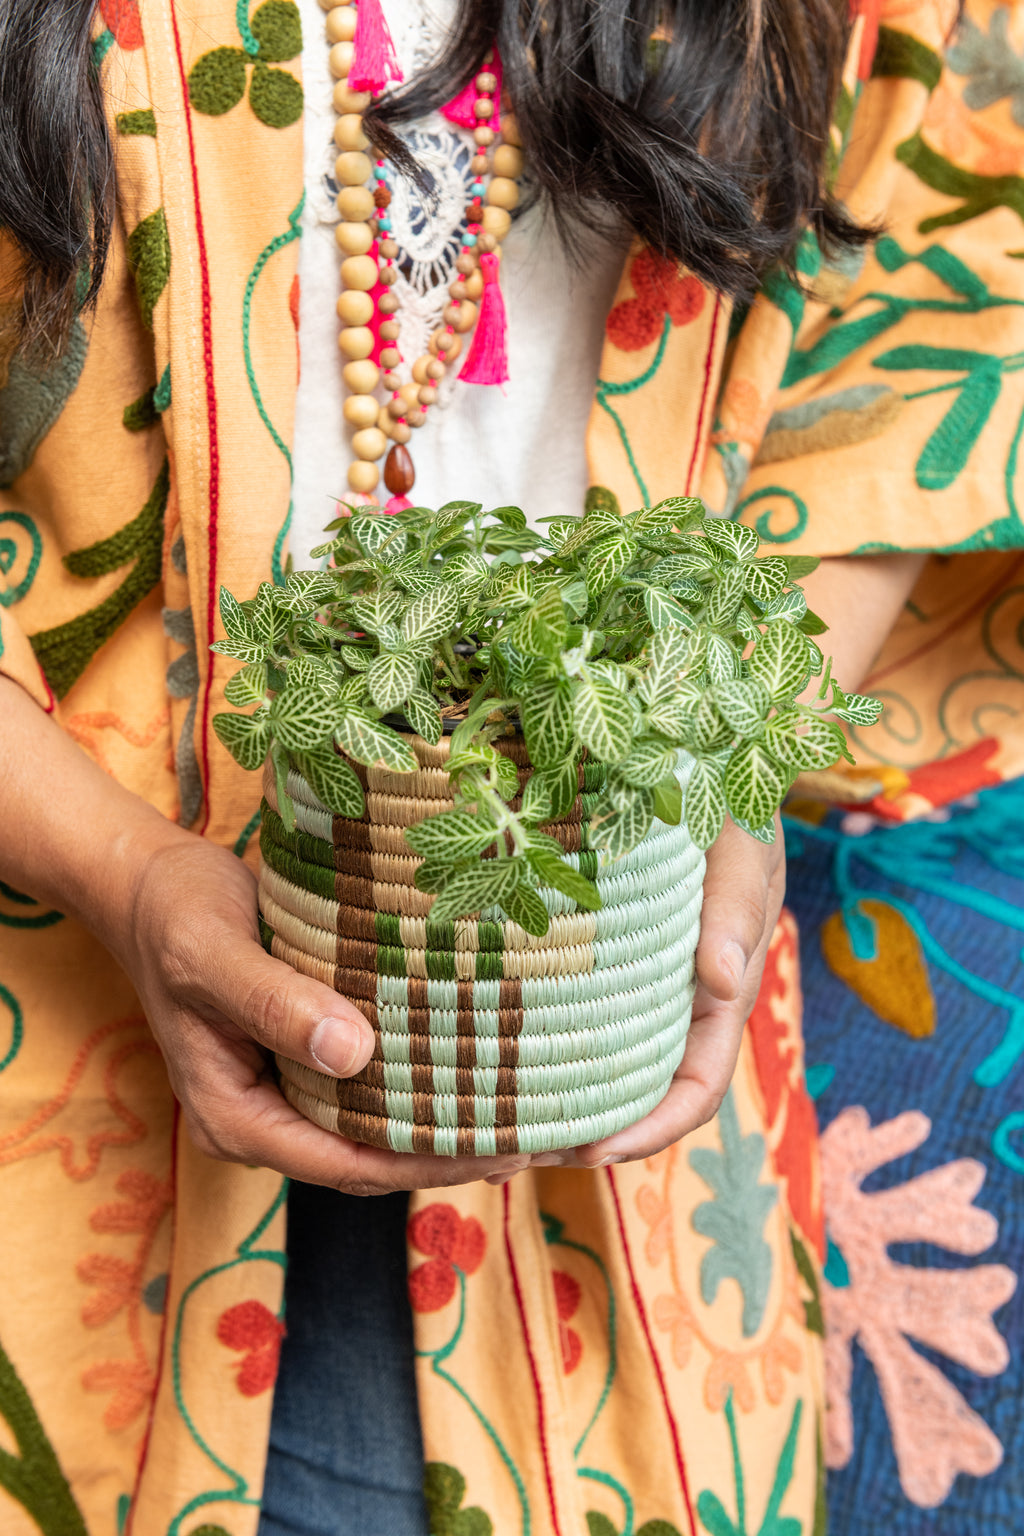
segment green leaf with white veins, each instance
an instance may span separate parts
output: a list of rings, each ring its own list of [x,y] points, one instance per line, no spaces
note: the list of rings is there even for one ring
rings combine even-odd
[[[335,740],[350,757],[368,766],[381,766],[397,773],[415,772],[418,768],[418,762],[410,746],[402,737],[368,717],[354,710],[343,716],[335,729]]]
[[[303,656],[290,664],[285,687],[271,703],[270,718],[275,737],[288,751],[306,751],[329,741],[337,712],[323,690],[315,661]]]
[[[833,711],[838,717],[853,725],[865,727],[875,724],[880,717],[884,706],[881,700],[854,694],[848,696],[843,706]]]
[[[264,711],[254,715],[240,715],[221,713],[214,716],[212,721],[217,737],[243,769],[250,771],[260,767],[266,757],[270,738],[269,722]]]
[[[750,674],[758,679],[773,698],[792,698],[801,691],[810,676],[810,655],[806,638],[790,623],[780,619],[764,632],[747,661]]]
[[[478,856],[493,844],[498,834],[497,825],[485,814],[460,811],[448,811],[429,817],[406,829],[405,838],[412,850],[429,861],[448,861],[451,865]]]
[[[219,593],[219,610],[222,623],[229,639],[247,642],[256,640],[256,633],[251,621],[235,598],[225,587],[221,586]]]
[[[511,638],[518,649],[530,655],[556,660],[565,642],[567,631],[567,623],[561,595],[557,589],[549,588],[540,598],[515,621]]]
[[[686,626],[688,616],[678,603],[666,592],[656,587],[648,587],[644,593],[645,609],[654,629],[659,630],[671,625]]]
[[[375,660],[366,675],[366,682],[373,700],[377,707],[385,711],[392,711],[405,701],[417,685],[421,663],[417,659],[402,651],[384,651]]]
[[[722,716],[737,734],[747,737],[757,737],[762,733],[765,720],[772,702],[764,686],[754,677],[720,682],[714,687],[714,699]]]
[[[807,610],[806,598],[801,590],[795,590],[783,593],[772,600],[765,609],[762,618],[764,622],[771,623],[778,619],[783,619],[795,625],[805,617]]]
[[[611,858],[616,858],[636,847],[647,834],[654,816],[654,796],[652,790],[638,789],[626,799],[621,809],[592,826],[591,834],[595,843],[606,851]]]
[[[735,646],[718,634],[713,632],[707,636],[707,652],[706,665],[711,682],[715,684],[738,678],[741,671],[740,657]]]
[[[295,754],[296,766],[322,804],[333,813],[353,818],[360,818],[366,809],[362,787],[351,765],[345,762],[332,747],[327,746],[310,753]]]
[[[444,569],[445,580],[454,582],[465,591],[475,591],[482,587],[487,580],[491,569],[486,560],[474,551],[461,551],[446,561]]]
[[[758,827],[769,820],[774,814],[786,789],[786,773],[759,741],[743,744],[733,755],[724,774],[724,787],[728,807],[733,816]]]
[[[707,640],[704,631],[687,629],[679,626],[669,626],[656,632],[652,638],[649,649],[651,661],[648,690],[651,698],[675,692],[679,684],[702,669],[707,655]]]
[[[450,630],[459,612],[460,603],[457,588],[441,584],[414,600],[407,609],[403,619],[403,634],[407,640],[425,640],[440,637]]]
[[[430,911],[430,920],[436,922],[451,920],[503,901],[518,882],[518,871],[511,859],[494,859],[479,862],[453,874],[437,897]]]
[[[790,712],[775,717],[767,725],[765,731],[765,745],[780,761],[801,771],[825,769],[833,765],[843,753],[846,739],[838,726],[816,716]]]
[[[737,559],[746,561],[756,556],[760,543],[757,533],[752,529],[724,518],[708,517],[704,521],[702,531],[711,543],[721,550]]]
[[[404,601],[398,592],[378,593],[368,597],[351,599],[350,609],[353,621],[359,628],[375,634],[379,633],[382,627],[391,624],[401,611]]]
[[[723,828],[726,812],[726,801],[721,776],[708,762],[696,760],[686,788],[685,805],[686,824],[692,838],[699,847],[706,850],[715,840]]]
[[[777,557],[768,557],[747,563],[743,566],[747,591],[752,598],[763,608],[781,593],[789,578],[785,560]]]
[[[548,846],[555,840],[544,838],[542,846],[531,838],[527,848],[527,858],[544,885],[559,891],[585,910],[599,910],[603,901],[596,885],[565,862],[559,845]]]
[[[701,751],[712,751],[729,743],[735,734],[732,728],[723,718],[710,694],[705,694],[701,700],[692,724],[690,733],[693,746]]]
[[[267,666],[264,661],[245,666],[228,680],[224,691],[227,702],[240,708],[249,704],[262,702],[267,691]]]
[[[352,670],[358,672],[365,672],[375,659],[372,651],[349,645],[340,645],[338,652],[339,658]]]
[[[621,524],[617,532],[596,542],[588,552],[586,571],[587,588],[593,598],[598,596],[631,564],[637,553],[637,544],[626,536]]]
[[[549,915],[542,899],[538,892],[521,881],[514,890],[503,900],[503,904],[510,918],[527,932],[534,936],[544,936],[549,930]]]
[[[626,783],[637,787],[653,789],[674,770],[679,755],[677,749],[669,748],[652,741],[636,742],[628,757],[617,766],[615,771]]]
[[[574,692],[574,719],[576,732],[581,742],[604,761],[614,762],[628,755],[633,733],[633,713],[628,697],[606,679],[586,674],[577,681]]]
[[[531,761],[535,767],[542,769],[556,766],[565,760],[572,746],[574,733],[572,685],[564,679],[537,683],[524,695],[520,705],[521,721]]]
[[[709,623],[719,629],[726,628],[732,624],[746,592],[746,572],[742,566],[725,567],[719,580],[709,594],[707,605],[707,616]]]
[[[549,807],[546,817],[553,819],[566,814],[572,809],[579,791],[579,774],[575,754],[559,767],[544,771],[535,771],[527,785],[527,791],[535,782],[537,795],[543,793],[547,800]]]
[[[403,706],[405,715],[414,732],[433,746],[440,740],[443,730],[442,718],[436,701],[423,688],[416,688],[410,693]]]

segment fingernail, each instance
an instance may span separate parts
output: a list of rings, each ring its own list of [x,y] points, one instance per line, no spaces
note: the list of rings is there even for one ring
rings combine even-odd
[[[487,1177],[484,1182],[492,1186],[502,1186],[508,1183],[516,1174],[519,1170],[512,1171],[493,1175]]]
[[[617,1164],[625,1160],[624,1154],[611,1154],[602,1158],[597,1163],[590,1165],[596,1169],[603,1168],[615,1164]]]
[[[310,1041],[310,1053],[321,1069],[333,1076],[349,1076],[354,1070],[363,1053],[362,1033],[357,1026],[347,1021],[329,1017],[318,1023]]]
[[[743,949],[736,940],[726,942],[722,949],[720,957],[724,969],[733,982],[734,995],[738,994],[746,968],[747,961]]]

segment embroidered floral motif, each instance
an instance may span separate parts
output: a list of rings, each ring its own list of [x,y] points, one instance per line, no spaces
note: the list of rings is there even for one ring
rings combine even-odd
[[[207,116],[220,116],[234,109],[244,97],[248,83],[250,105],[256,117],[267,126],[282,128],[297,122],[302,115],[304,99],[302,84],[287,70],[267,67],[296,58],[301,53],[302,41],[300,12],[292,0],[264,0],[247,23],[239,21],[243,47],[220,46],[202,54],[193,65],[187,78],[191,107]]]
[[[606,331],[609,341],[622,351],[637,351],[654,343],[662,332],[666,314],[673,327],[688,324],[700,314],[705,302],[705,290],[697,278],[681,272],[676,263],[646,248],[633,260],[629,274],[636,296],[615,306],[608,317]]]
[[[479,1507],[461,1508],[466,1492],[466,1479],[455,1467],[439,1462],[430,1462],[424,1468],[424,1496],[429,1518],[430,1536],[492,1536],[493,1524],[486,1512]]]
[[[849,1106],[826,1128],[821,1143],[825,1204],[836,1255],[828,1270],[836,1284],[824,1285],[830,1394],[826,1428],[826,1457],[831,1468],[846,1467],[853,1453],[853,1422],[849,1395],[853,1369],[852,1346],[856,1340],[874,1367],[888,1418],[903,1493],[916,1505],[930,1509],[944,1501],[958,1473],[985,1477],[1000,1465],[1004,1454],[999,1439],[940,1370],[910,1346],[913,1339],[980,1376],[996,1376],[1007,1368],[1008,1350],[991,1317],[1015,1292],[1014,1272],[999,1263],[967,1269],[920,1269],[897,1263],[888,1255],[889,1244],[911,1241],[934,1243],[954,1253],[974,1256],[993,1246],[998,1232],[995,1217],[972,1204],[984,1180],[984,1166],[972,1159],[958,1159],[875,1193],[864,1193],[862,1182],[879,1167],[921,1146],[930,1134],[932,1122],[921,1112],[909,1111],[872,1128],[863,1106]]]
[[[240,1393],[248,1397],[258,1396],[272,1386],[276,1377],[282,1340],[286,1332],[285,1325],[260,1300],[250,1299],[237,1304],[224,1311],[218,1321],[216,1333],[220,1342],[235,1351],[245,1351],[236,1375],[236,1384]]]
[[[580,1284],[570,1274],[555,1269],[552,1274],[558,1320],[559,1335],[564,1371],[570,1375],[578,1366],[582,1357],[583,1345],[579,1334],[568,1325],[578,1309],[582,1293]]]
[[[1020,127],[1024,127],[1024,59],[1014,50],[1009,37],[1010,9],[1001,5],[992,13],[987,35],[970,17],[963,17],[955,42],[947,51],[947,64],[956,74],[969,77],[963,92],[963,101],[974,111],[983,110],[1008,97],[1013,120]]]
[[[100,9],[105,25],[113,35],[115,41],[124,51],[133,51],[142,47],[144,40],[137,0],[100,0]]]
[[[474,1217],[462,1218],[452,1205],[438,1203],[426,1207],[409,1221],[408,1240],[418,1252],[428,1256],[428,1262],[412,1270],[409,1277],[409,1292],[413,1309],[422,1313],[440,1310],[454,1298],[457,1286],[457,1272],[467,1275],[474,1273],[482,1262],[486,1246],[486,1235],[480,1223]]]

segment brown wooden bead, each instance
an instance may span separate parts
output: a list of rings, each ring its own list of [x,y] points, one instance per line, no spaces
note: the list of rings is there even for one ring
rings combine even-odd
[[[470,165],[470,169],[476,175],[481,176],[488,170],[488,159],[486,154],[477,152],[472,158]]]
[[[381,323],[379,327],[379,333],[382,340],[389,341],[397,340],[400,335],[401,329],[401,325],[399,321],[395,320],[388,320]]]
[[[385,434],[375,425],[356,431],[352,439],[352,447],[353,451],[359,459],[371,461],[379,459],[385,452],[387,445]]]
[[[333,102],[334,110],[340,115],[365,112],[371,101],[371,96],[369,92],[357,92],[350,90],[344,79],[339,79],[333,90]]]
[[[484,210],[483,223],[485,232],[494,235],[497,241],[502,240],[507,234],[511,224],[511,218],[509,213],[506,209],[496,206],[489,206]]]
[[[370,394],[376,388],[379,378],[379,370],[376,364],[368,359],[349,362],[343,369],[343,379],[346,386],[353,395]]]
[[[398,244],[395,240],[388,238],[381,240],[379,249],[381,256],[388,260],[392,260],[398,256],[400,252]]]
[[[329,41],[333,43],[353,40],[355,35],[357,16],[355,9],[349,5],[336,5],[326,15],[326,33]]]
[[[485,229],[478,237],[478,248],[481,252],[486,254],[493,253],[498,245],[498,241],[497,237]]]
[[[342,222],[335,226],[335,237],[337,245],[344,255],[359,255],[368,253],[373,242],[373,236],[366,222]]]
[[[406,419],[408,424],[411,428],[416,429],[425,424],[426,418],[426,412],[418,407],[412,407],[408,412]]]
[[[429,344],[432,353],[449,363],[458,358],[462,349],[462,342],[460,337],[447,331],[443,328],[438,328],[431,336]]]
[[[437,389],[429,385],[423,385],[419,390],[418,398],[420,403],[426,407],[436,402],[438,395]]]
[[[374,190],[374,200],[376,208],[380,210],[385,210],[390,206],[392,199],[392,195],[390,189],[386,186],[377,186]]]
[[[515,117],[511,114],[505,114],[501,120],[501,135],[504,142],[518,148],[522,148],[522,140]]]
[[[333,132],[334,141],[339,149],[358,151],[363,151],[368,147],[369,141],[362,127],[363,117],[356,112],[342,115],[336,120]]]
[[[371,394],[351,394],[345,400],[343,406],[344,420],[357,429],[375,426],[379,415],[379,407],[376,397]]]
[[[357,186],[365,184],[370,178],[373,169],[371,159],[363,151],[344,151],[335,160],[335,176],[340,185],[349,186]]]
[[[397,312],[399,308],[399,302],[396,296],[387,292],[377,298],[377,308],[383,314],[393,314]]]
[[[486,125],[480,125],[474,129],[473,133],[476,144],[483,146],[489,146],[494,142],[495,136],[494,130]]]
[[[418,385],[425,385],[429,377],[428,370],[430,364],[430,360],[429,356],[421,356],[414,360],[411,370],[413,379]]]
[[[387,488],[395,496],[406,496],[415,483],[415,472],[411,455],[403,445],[397,444],[390,451],[385,462],[384,481]]]
[[[385,370],[382,375],[382,379],[384,386],[388,389],[393,391],[398,389],[401,383],[400,377],[398,373],[392,370]]]
[[[372,194],[369,189],[363,186],[347,186],[340,189],[336,197],[336,203],[342,219],[351,222],[365,221],[372,215],[374,207]]]
[[[456,267],[460,274],[467,275],[473,272],[477,269],[477,259],[475,255],[470,252],[464,252],[457,258]]]
[[[390,370],[397,368],[400,364],[402,360],[400,349],[389,346],[382,349],[380,356],[380,361],[383,368]]]
[[[400,394],[392,398],[387,404],[387,411],[393,420],[404,419],[408,407],[406,401],[402,399]]]
[[[350,72],[354,54],[354,45],[351,41],[340,42],[333,43],[329,53],[329,65],[331,73],[337,80],[345,80]]]
[[[453,282],[449,284],[448,291],[453,301],[459,302],[466,297],[466,279],[460,275]]]
[[[390,435],[395,442],[402,445],[407,444],[411,436],[411,430],[406,421],[396,421],[392,424]]]
[[[373,493],[379,483],[380,475],[376,463],[357,459],[349,465],[347,475],[349,487],[354,492],[365,494]]]
[[[426,369],[428,377],[436,381],[443,379],[447,371],[445,362],[438,358],[433,358],[428,364]]]
[[[458,334],[466,334],[473,328],[477,317],[477,306],[468,299],[459,304],[456,318],[447,322],[451,324]],[[452,309],[456,306],[447,306],[445,312],[445,318],[448,318],[448,309]]]
[[[475,77],[475,83],[476,89],[483,95],[493,96],[497,89],[497,78],[492,72],[484,70]]]
[[[495,149],[493,155],[493,174],[498,177],[517,178],[522,175],[524,167],[524,158],[522,150],[510,144],[501,143]]]
[[[340,270],[342,283],[345,288],[369,291],[375,286],[378,276],[377,262],[372,256],[364,254],[347,257],[341,264]]]
[[[346,290],[339,296],[336,307],[339,318],[348,326],[364,326],[372,319],[374,311],[373,301],[368,293],[360,290]]]
[[[391,286],[397,281],[398,275],[398,271],[394,265],[390,264],[382,267],[379,273],[379,280],[381,284],[387,287]]]
[[[494,105],[492,100],[488,97],[479,97],[474,104],[473,110],[475,118],[482,122],[491,119],[494,114]]]
[[[343,328],[339,336],[339,346],[343,354],[349,359],[356,360],[368,358],[374,349],[374,336],[369,327],[365,326]]]

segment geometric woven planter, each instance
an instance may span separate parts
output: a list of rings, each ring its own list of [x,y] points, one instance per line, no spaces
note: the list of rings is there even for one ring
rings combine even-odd
[[[538,939],[492,911],[453,923],[430,923],[431,897],[413,884],[419,862],[403,839],[403,830],[451,802],[446,738],[434,746],[410,735],[420,771],[402,775],[352,764],[367,792],[363,819],[331,815],[297,773],[288,775],[298,825],[288,834],[277,813],[273,772],[265,772],[259,897],[264,943],[274,956],[333,987],[360,1008],[376,1033],[374,1057],[356,1078],[336,1079],[279,1056],[282,1089],[289,1102],[317,1125],[356,1140],[399,1151],[453,1155],[548,1151],[585,1144],[635,1123],[662,1099],[682,1056],[693,997],[693,958],[699,933],[704,859],[685,829],[656,822],[640,846],[613,863],[589,847],[589,816],[602,770],[582,766],[578,799],[570,813],[545,827],[602,892],[602,910],[584,913],[559,892],[541,891],[552,917],[549,933]],[[523,782],[529,770],[521,739],[494,743],[516,762]]]

